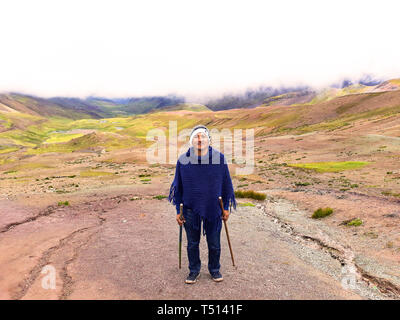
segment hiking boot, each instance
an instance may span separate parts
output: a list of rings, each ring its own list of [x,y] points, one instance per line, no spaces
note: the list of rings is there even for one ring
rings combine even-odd
[[[212,279],[216,282],[220,282],[223,281],[223,278],[220,272],[214,272],[216,273],[211,273],[211,275]]]
[[[200,277],[200,273],[198,273],[190,272],[188,276],[185,281],[185,283],[189,284],[193,284],[194,283],[198,281],[196,280]]]

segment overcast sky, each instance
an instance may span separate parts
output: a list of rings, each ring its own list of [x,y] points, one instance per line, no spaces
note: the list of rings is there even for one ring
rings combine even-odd
[[[299,85],[324,86],[344,77],[355,78],[367,73],[384,78],[400,78],[399,1],[337,1],[250,1],[187,0],[139,1],[73,1],[36,1],[1,0],[0,5],[0,91],[15,91],[43,96],[80,96],[95,95],[113,97],[178,94],[193,100],[204,95],[215,95],[260,86]]]

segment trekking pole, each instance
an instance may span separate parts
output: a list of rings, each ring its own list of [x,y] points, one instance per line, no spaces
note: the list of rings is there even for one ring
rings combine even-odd
[[[227,239],[231,256],[233,266],[235,266],[233,254],[231,245],[230,240],[230,239],[226,222],[226,220],[223,220],[224,222],[225,229],[227,237]],[[219,196],[219,200],[222,213],[223,215],[224,210],[222,198],[223,197]]]
[[[179,269],[181,269],[181,259],[182,237],[182,225],[180,225],[179,230]],[[182,220],[183,210],[183,205],[184,204],[180,203],[180,210],[179,219]]]

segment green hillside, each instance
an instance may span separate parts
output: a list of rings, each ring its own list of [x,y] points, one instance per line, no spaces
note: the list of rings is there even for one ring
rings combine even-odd
[[[0,164],[4,164],[26,155],[59,152],[66,153],[80,151],[104,152],[120,149],[149,146],[153,142],[145,140],[150,129],[161,128],[168,137],[169,121],[177,120],[178,130],[189,129],[198,124],[204,124],[211,128],[254,128],[256,136],[277,135],[286,133],[299,134],[315,131],[331,131],[352,126],[355,121],[361,120],[384,119],[388,117],[398,117],[400,113],[400,90],[377,92],[364,92],[365,86],[357,85],[331,91],[327,90],[324,96],[316,97],[307,103],[286,106],[263,104],[255,108],[214,111],[203,105],[191,103],[180,103],[170,106],[165,106],[144,114],[94,119],[89,117],[73,119],[58,115],[58,108],[45,103],[42,111],[41,100],[15,95],[0,95]],[[111,109],[121,107],[103,100],[105,104],[101,107]],[[64,115],[69,112],[74,116],[83,117],[84,113],[77,113],[71,109],[60,113]],[[292,98],[297,96],[289,93],[280,96],[280,98]],[[56,115],[46,116],[46,112],[55,111]]]

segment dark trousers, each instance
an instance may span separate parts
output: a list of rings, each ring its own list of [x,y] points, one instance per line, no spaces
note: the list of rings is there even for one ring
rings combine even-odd
[[[189,268],[190,272],[196,273],[200,272],[201,266],[200,253],[199,248],[201,233],[201,227],[197,230],[193,228],[194,219],[199,219],[199,217],[194,217],[193,213],[191,209],[187,209],[184,226],[186,232],[187,238],[187,252],[189,263]],[[208,269],[210,273],[218,272],[220,269],[220,253],[221,251],[220,242],[221,226],[216,231],[212,232],[206,229],[206,237],[208,248]]]

